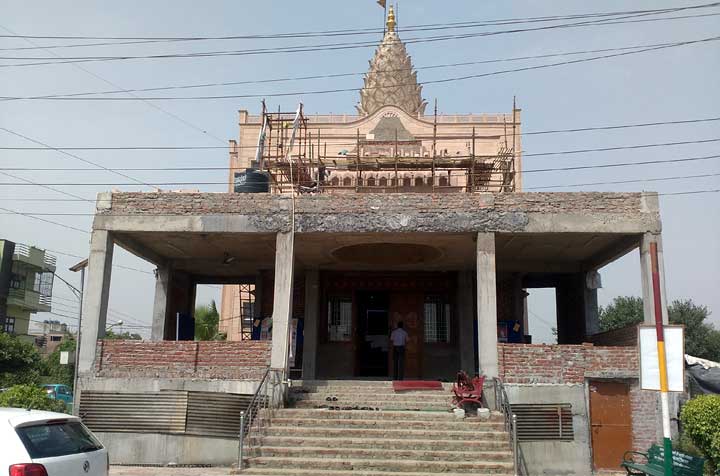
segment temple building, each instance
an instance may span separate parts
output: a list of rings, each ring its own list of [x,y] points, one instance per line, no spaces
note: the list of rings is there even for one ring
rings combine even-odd
[[[600,335],[597,298],[600,268],[631,252],[639,253],[646,323],[654,322],[651,257],[659,263],[662,314],[667,322],[658,195],[651,192],[525,193],[522,182],[521,112],[510,97],[506,113],[439,115],[434,101],[426,101],[390,8],[385,34],[370,63],[354,115],[305,115],[302,104],[295,111],[239,111],[239,136],[230,142],[228,193],[113,192],[99,195],[91,242],[79,357],[79,408],[89,426],[111,446],[111,459],[127,463],[229,464],[237,458],[240,411],[262,400],[273,408],[296,405],[277,418],[249,458],[250,474],[277,474],[289,465],[311,474],[315,469],[339,470],[372,471],[379,451],[343,445],[342,435],[303,454],[299,441],[332,434],[338,420],[301,433],[311,419],[334,417],[325,400],[334,398],[356,418],[356,434],[367,430],[368,449],[383,437],[373,436],[370,410],[450,409],[448,390],[416,397],[389,394],[393,358],[387,335],[402,321],[408,333],[405,378],[417,381],[452,382],[460,370],[485,376],[484,404],[492,410],[489,422],[436,422],[453,414],[408,412],[409,428],[430,428],[416,438],[432,438],[429,448],[458,452],[454,467],[438,463],[445,456],[388,445],[384,461],[397,471],[513,474],[512,460],[524,462],[530,474],[592,474],[596,470],[617,467],[624,450],[646,450],[660,432],[656,394],[640,390],[635,331]],[[115,244],[157,266],[151,341],[103,340]],[[220,327],[226,341],[195,341],[192,321],[197,284],[224,285]],[[536,288],[555,289],[557,345],[535,344],[528,328],[526,291]],[[441,435],[455,427],[473,441],[481,424],[497,425],[497,455],[464,453]],[[388,428],[403,428],[397,413],[389,412]],[[132,452],[118,442],[139,441]],[[155,419],[132,418],[141,412],[157,415]],[[332,388],[313,405],[313,394]],[[518,417],[517,427],[509,424],[510,412]],[[519,449],[505,446],[509,437]]]

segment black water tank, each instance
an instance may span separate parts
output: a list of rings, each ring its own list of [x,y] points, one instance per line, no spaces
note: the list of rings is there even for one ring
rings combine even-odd
[[[260,171],[248,167],[244,172],[236,172],[234,175],[234,193],[265,193],[269,192],[269,184],[270,180],[268,172]]]

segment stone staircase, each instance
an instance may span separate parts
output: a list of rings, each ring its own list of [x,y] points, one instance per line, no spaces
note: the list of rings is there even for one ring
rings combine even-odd
[[[512,453],[501,414],[493,412],[486,421],[473,416],[459,421],[452,413],[449,386],[442,391],[425,391],[394,393],[390,382],[362,381],[305,381],[302,386],[291,390],[291,408],[277,410],[271,424],[261,435],[251,435],[251,451],[242,474],[297,476],[303,475],[334,476],[350,475],[367,476],[428,476],[438,473],[447,476],[513,475]]]

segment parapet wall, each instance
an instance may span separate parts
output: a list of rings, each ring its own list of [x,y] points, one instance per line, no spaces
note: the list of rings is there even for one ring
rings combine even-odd
[[[132,377],[218,379],[259,381],[269,365],[270,341],[144,341],[122,340],[103,340],[98,343],[95,365],[97,377],[106,377],[127,378]]]
[[[295,198],[294,203],[296,232],[572,232],[639,233],[660,231],[660,220],[656,193],[579,192],[575,193],[473,193],[439,194],[422,193],[400,194],[367,193],[302,195]],[[99,196],[95,229],[145,229],[149,231],[160,225],[143,219],[149,217],[163,217],[164,230],[172,222],[178,227],[194,231],[274,232],[289,231],[293,201],[289,196],[267,194],[201,193],[112,193]]]
[[[499,344],[498,351],[500,376],[507,384],[583,384],[586,378],[639,378],[638,351],[633,347],[598,347],[590,344],[578,345],[514,344]]]

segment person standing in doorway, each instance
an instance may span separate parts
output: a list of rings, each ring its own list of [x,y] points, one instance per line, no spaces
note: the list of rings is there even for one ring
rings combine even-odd
[[[403,321],[400,321],[390,335],[390,340],[392,341],[393,349],[393,360],[394,364],[393,375],[394,380],[404,380],[405,353],[406,345],[408,337],[408,333],[404,329]]]

